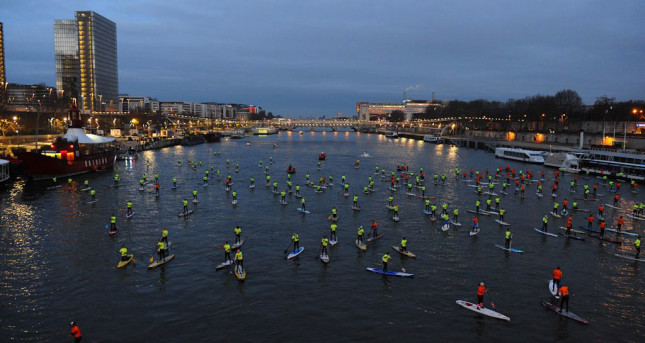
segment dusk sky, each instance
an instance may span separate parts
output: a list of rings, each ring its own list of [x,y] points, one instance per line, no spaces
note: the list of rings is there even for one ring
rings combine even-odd
[[[13,83],[44,83],[55,86],[53,21],[57,19],[73,19],[76,11],[92,10],[117,24],[119,83],[119,93],[151,96],[160,100],[207,101],[254,104],[274,113],[289,116],[332,116],[340,111],[349,116],[354,115],[356,101],[401,101],[404,89],[412,99],[429,99],[434,90],[437,99],[472,99],[504,100],[540,94],[552,94],[562,89],[574,89],[588,105],[603,94],[622,100],[645,99],[645,0],[489,1],[404,1],[358,0],[302,1],[124,0],[104,1],[0,0],[0,22],[4,23],[7,81]]]

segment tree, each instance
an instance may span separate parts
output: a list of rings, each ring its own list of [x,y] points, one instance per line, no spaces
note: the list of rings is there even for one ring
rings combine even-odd
[[[388,118],[390,122],[402,122],[405,120],[406,116],[404,112],[399,110],[394,110],[394,111],[390,113],[389,118]]]

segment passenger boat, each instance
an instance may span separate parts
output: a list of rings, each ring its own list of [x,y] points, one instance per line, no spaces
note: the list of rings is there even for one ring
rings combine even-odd
[[[115,138],[109,138],[92,134],[86,134],[82,128],[82,122],[80,112],[76,107],[72,107],[69,112],[71,124],[66,133],[63,137],[58,137],[54,143],[47,149],[15,153],[23,165],[26,173],[32,180],[39,180],[85,173],[92,171],[100,171],[113,167],[116,157],[115,149],[109,143],[113,142]]]
[[[0,184],[2,184],[9,180],[10,176],[10,161],[2,159],[0,159]]]
[[[552,153],[545,157],[544,165],[550,167],[558,168],[561,172],[576,173],[580,173],[579,161],[580,157],[584,154],[580,153],[556,152]]]
[[[232,133],[230,137],[232,139],[240,139],[245,137],[245,134],[243,130],[237,130]]]
[[[439,135],[431,134],[427,134],[423,136],[423,141],[429,143],[439,144],[444,142],[442,137]]]
[[[501,158],[532,163],[543,164],[544,162],[544,152],[538,151],[520,149],[512,148],[499,147],[495,149],[495,156]]]
[[[385,136],[388,138],[398,138],[398,133],[396,132],[386,132]]]

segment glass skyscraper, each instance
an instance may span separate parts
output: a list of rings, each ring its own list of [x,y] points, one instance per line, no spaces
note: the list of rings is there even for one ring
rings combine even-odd
[[[6,83],[4,55],[4,40],[3,25],[1,21],[0,23],[0,101],[4,98],[6,91],[7,84]]]
[[[54,25],[57,90],[75,99],[81,109],[97,111],[103,111],[111,104],[116,108],[118,101],[118,82],[116,24],[102,16],[92,11],[78,11],[74,20],[55,20]]]

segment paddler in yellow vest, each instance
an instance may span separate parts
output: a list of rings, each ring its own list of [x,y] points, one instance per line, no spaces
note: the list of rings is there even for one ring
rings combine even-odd
[[[115,173],[114,178],[114,186],[118,186],[119,178],[119,174],[117,173]]]
[[[328,244],[329,240],[325,237],[327,236],[323,236],[322,240],[321,241],[321,253],[322,255],[326,255],[328,254],[327,249]]]
[[[640,250],[641,240],[641,236],[639,235],[635,241],[633,243],[636,250],[635,260],[639,258]]]
[[[357,233],[357,241],[360,243],[358,244],[363,244],[363,238],[364,230],[362,226],[359,226]]]
[[[240,243],[241,241],[241,231],[242,231],[238,224],[234,229],[235,237],[235,244]]]
[[[509,227],[508,229],[507,227],[507,231],[505,233],[505,247],[506,249],[510,249],[511,244],[512,234]]]
[[[73,180],[70,178],[68,178],[67,183],[68,181],[68,186],[70,186],[71,188],[72,182]]]
[[[333,209],[332,207],[331,214],[331,219],[336,220],[338,219],[337,213],[337,209],[334,207]]]
[[[133,213],[132,208],[132,203],[129,199],[126,204],[127,206],[127,214],[130,215]]]
[[[387,267],[388,261],[393,257],[391,257],[389,252],[387,252],[382,258],[383,266],[383,270],[384,272],[387,271]]]
[[[57,183],[57,179],[58,178],[54,177],[52,179],[53,184],[56,185]]]
[[[358,197],[359,196],[355,195],[353,197],[353,208],[359,208],[358,203]]]
[[[84,180],[84,188],[89,188],[89,182],[88,180]]]
[[[197,200],[197,195],[198,191],[196,189],[192,191],[193,198],[193,202]]]
[[[295,253],[299,248],[299,235],[297,233],[293,233],[292,237],[293,245],[293,252]]]
[[[244,269],[243,264],[243,255],[240,249],[238,247],[236,254],[235,253],[236,271],[237,269],[238,273],[242,273],[243,269]]]
[[[121,260],[123,261],[127,261],[129,257],[127,255],[128,250],[127,249],[125,245],[124,243],[119,251],[121,254]]]
[[[166,227],[163,227],[162,230],[162,241],[164,241],[167,245],[168,243],[168,231]]]
[[[145,181],[144,179],[140,179],[140,190],[143,190],[144,189]]]
[[[183,213],[186,214],[188,213],[188,203],[187,199],[185,199],[182,201],[183,205]]]
[[[395,204],[393,208],[393,213],[394,211],[393,217],[398,217],[398,204]]]
[[[406,237],[402,237],[404,238],[402,239],[400,245],[401,243],[401,248],[399,249],[403,252],[407,252],[408,251],[406,245],[407,247],[407,241]]]
[[[91,197],[91,201],[95,201],[96,200],[95,197],[96,191],[93,189],[90,190]]]
[[[177,178],[175,177],[174,176],[172,180],[173,184],[173,187],[177,187]]]
[[[156,172],[154,176],[155,180],[155,183],[158,184],[159,184],[159,174],[157,173]]]
[[[330,227],[330,239],[335,240],[336,238],[336,233],[337,225],[336,223],[332,223]]]
[[[225,251],[225,262],[230,261],[231,261],[231,255],[230,257],[231,247],[227,240],[224,245],[222,247]]]
[[[110,222],[111,226],[110,227],[110,231],[115,231],[117,230],[116,225],[116,216],[112,215],[110,218]]]
[[[164,242],[163,239],[160,239],[157,245],[158,245],[158,247],[157,251],[159,256],[159,260],[161,261],[165,261],[165,258],[167,250],[167,246]]]

